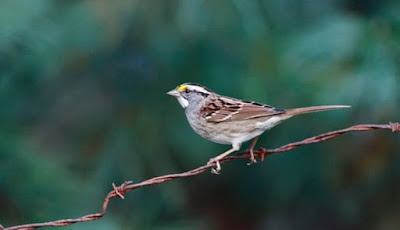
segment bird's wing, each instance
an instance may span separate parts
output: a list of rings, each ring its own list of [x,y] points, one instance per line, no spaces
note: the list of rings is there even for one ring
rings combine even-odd
[[[225,121],[238,121],[270,116],[286,113],[284,110],[277,109],[271,106],[255,102],[239,100],[237,99],[225,97],[215,97],[217,98],[210,99],[203,107],[200,112],[201,116],[205,118],[207,121],[217,123]]]

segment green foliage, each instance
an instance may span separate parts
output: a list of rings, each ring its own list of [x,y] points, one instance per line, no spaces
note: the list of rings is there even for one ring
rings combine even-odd
[[[396,1],[291,1],[285,0],[233,1],[91,1],[7,0],[0,3],[0,221],[5,226],[75,217],[99,211],[100,205],[112,182],[118,184],[126,180],[138,182],[154,176],[187,170],[200,165],[228,148],[202,139],[191,130],[181,109],[175,100],[164,93],[183,82],[198,82],[222,94],[266,103],[282,108],[324,104],[351,104],[353,109],[306,115],[290,120],[263,135],[257,145],[265,147],[274,147],[327,131],[361,123],[385,123],[399,120],[400,88],[399,72],[400,54],[400,4]],[[100,221],[74,225],[71,229],[299,229],[398,229],[400,161],[398,136],[385,132],[348,134],[333,141],[300,148],[292,152],[269,157],[264,163],[247,167],[244,161],[223,165],[222,175],[217,177],[208,174],[141,189],[127,195],[124,201],[113,200],[108,214]]]

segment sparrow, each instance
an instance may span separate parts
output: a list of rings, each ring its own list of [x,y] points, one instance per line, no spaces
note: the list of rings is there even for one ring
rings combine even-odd
[[[220,160],[239,149],[243,143],[253,139],[248,150],[250,154],[250,164],[256,163],[253,150],[260,135],[284,121],[296,115],[329,110],[349,108],[351,106],[345,105],[328,105],[316,106],[288,109],[279,109],[269,105],[256,102],[243,100],[221,95],[216,93],[201,85],[196,83],[185,83],[166,93],[176,98],[184,110],[188,121],[192,129],[198,134],[204,138],[216,143],[228,145],[232,145],[232,148],[221,154],[209,160],[207,164],[215,164],[216,168],[211,169],[213,173],[217,174],[221,171]]]

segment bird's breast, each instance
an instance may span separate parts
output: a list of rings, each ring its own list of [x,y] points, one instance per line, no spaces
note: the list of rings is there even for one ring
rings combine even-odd
[[[252,139],[257,136],[261,135],[264,131],[269,129],[280,123],[283,120],[276,117],[269,118],[267,119],[263,118],[239,121],[228,121],[216,123],[212,122],[209,122],[204,118],[192,113],[186,113],[189,123],[193,130],[198,134],[204,138],[217,143],[224,144],[242,143]]]

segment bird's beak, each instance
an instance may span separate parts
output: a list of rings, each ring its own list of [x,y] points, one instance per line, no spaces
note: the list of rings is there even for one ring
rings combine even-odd
[[[180,93],[175,89],[173,90],[172,90],[166,93],[169,95],[176,97],[180,96]]]

